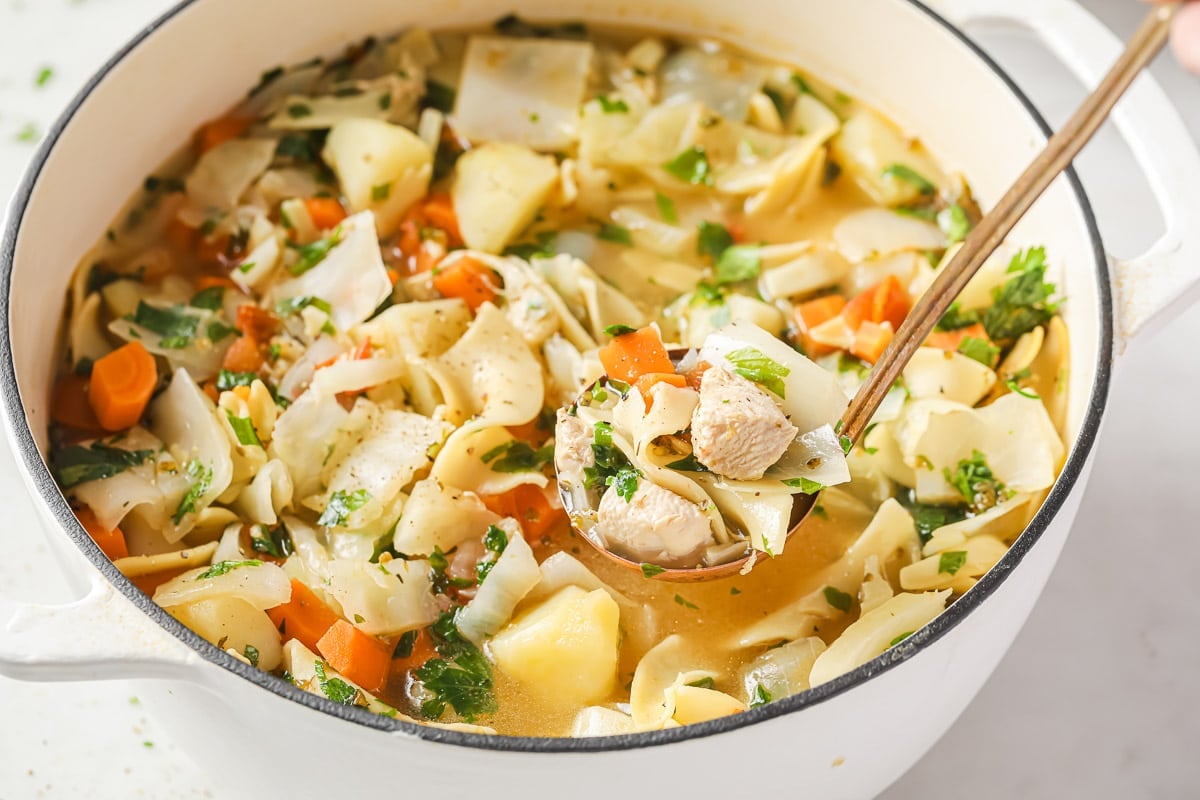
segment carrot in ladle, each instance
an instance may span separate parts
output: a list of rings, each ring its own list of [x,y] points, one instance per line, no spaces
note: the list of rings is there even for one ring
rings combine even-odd
[[[157,382],[157,368],[154,358],[140,342],[132,341],[96,361],[93,366],[89,387],[89,400],[102,427],[109,431],[120,431],[130,428],[140,420]]]

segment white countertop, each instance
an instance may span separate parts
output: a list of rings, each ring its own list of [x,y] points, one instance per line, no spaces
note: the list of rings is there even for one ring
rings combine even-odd
[[[1200,493],[1196,485],[1200,427],[1194,397],[1200,394],[1200,309],[1175,322],[1152,341],[1137,341],[1119,367],[1091,480],[1075,529],[1044,595],[1019,639],[972,706],[933,751],[884,796],[892,800],[1044,798],[1174,798],[1200,795],[1200,682],[1195,676],[1200,659]],[[212,782],[156,729],[130,687],[121,683],[26,685],[0,678],[0,798],[218,798]],[[11,192],[35,146],[17,139],[28,123],[42,132],[72,94],[117,46],[169,5],[171,0],[0,0],[0,198]],[[1108,132],[1078,162],[1110,250],[1121,256],[1136,253],[1162,226],[1117,137]],[[65,588],[45,545],[7,447],[0,443],[0,495],[8,523],[0,566],[0,596],[51,601],[66,599]],[[1027,35],[1013,31],[981,31],[979,36],[1055,122],[1061,122],[1083,92]],[[1200,137],[1200,79],[1190,78],[1165,58],[1155,68]],[[1089,0],[1088,4],[1123,35],[1133,29],[1143,9],[1133,0]],[[33,85],[42,65],[54,73],[41,89]],[[81,178],[81,191],[97,191],[97,203],[110,200]],[[1179,427],[1171,431],[1157,427],[1170,419]]]

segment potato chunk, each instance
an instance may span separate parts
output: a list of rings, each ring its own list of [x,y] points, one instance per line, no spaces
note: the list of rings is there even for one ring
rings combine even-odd
[[[530,149],[519,145],[491,142],[467,152],[457,162],[456,175],[451,194],[461,233],[468,248],[497,254],[532,221],[555,187],[559,170],[553,157],[539,155]]]
[[[262,669],[271,671],[280,665],[282,657],[280,635],[266,613],[235,597],[221,597],[198,601],[169,609],[169,613],[207,640],[221,648],[234,650]]]
[[[923,195],[922,186],[901,176],[908,171],[938,187],[944,183],[942,172],[933,160],[887,121],[873,112],[864,109],[858,111],[845,122],[840,133],[833,141],[831,149],[833,158],[857,184],[879,203],[890,206],[902,205],[920,200]],[[899,175],[892,167],[900,167],[904,172]]]
[[[614,687],[618,665],[619,607],[606,591],[599,589],[588,592],[576,586],[567,586],[539,605],[517,618],[493,638],[488,646],[499,669],[522,684],[531,691],[553,700],[561,706],[595,703],[607,697]]]
[[[354,213],[369,209],[374,212],[379,236],[384,237],[393,232],[410,206],[427,193],[432,172],[433,150],[415,134],[403,127],[374,119],[354,118],[338,122],[331,128],[322,156],[338,176],[342,192]]]

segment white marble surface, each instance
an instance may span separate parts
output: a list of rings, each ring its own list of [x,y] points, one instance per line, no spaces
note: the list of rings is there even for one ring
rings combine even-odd
[[[1151,341],[1137,342],[1119,367],[1093,477],[1073,534],[1040,604],[1016,644],[978,698],[944,740],[886,795],[891,800],[1038,798],[1178,798],[1199,796],[1200,682],[1193,677],[1200,658],[1200,579],[1200,491],[1195,490],[1200,429],[1194,398],[1200,391],[1200,311],[1193,311]],[[118,683],[36,685],[0,680],[0,798],[220,798],[214,784],[158,731],[129,686]],[[0,198],[14,187],[34,147],[18,137],[30,122],[40,132],[108,54],[166,6],[170,0],[0,0]],[[1160,226],[1148,194],[1115,136],[1107,133],[1079,161],[1110,250],[1127,256],[1148,242]],[[31,508],[6,447],[0,444],[0,496],[7,522],[0,568],[0,595],[46,601],[65,598],[65,589],[37,532]],[[978,34],[1056,123],[1082,95],[1078,86],[1022,32],[988,30]],[[1155,68],[1200,135],[1200,83],[1164,59]],[[1132,29],[1142,10],[1133,0],[1089,0],[1089,4],[1122,34]],[[44,64],[55,72],[45,86],[35,87],[35,76]],[[81,177],[81,191],[96,190]],[[112,202],[98,190],[96,202]]]

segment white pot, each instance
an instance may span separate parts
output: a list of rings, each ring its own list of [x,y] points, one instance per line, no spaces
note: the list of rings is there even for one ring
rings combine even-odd
[[[511,0],[418,2],[291,0],[193,0],[148,28],[93,79],[52,130],[11,204],[0,253],[0,384],[9,435],[56,551],[86,596],[68,607],[31,607],[0,600],[0,673],[31,679],[151,678],[139,690],[160,722],[196,760],[245,796],[354,794],[393,788],[406,793],[445,792],[446,783],[485,785],[489,797],[744,796],[787,787],[814,798],[864,798],[880,791],[912,765],[953,722],[990,674],[1022,625],[1055,563],[1078,507],[1105,405],[1114,355],[1152,320],[1194,298],[1200,273],[1200,229],[1184,237],[1183,221],[1200,219],[1200,156],[1167,98],[1150,78],[1142,77],[1116,116],[1163,209],[1167,234],[1144,257],[1123,263],[1106,258],[1086,197],[1072,173],[1058,180],[1013,235],[1015,243],[1047,245],[1065,292],[1071,339],[1070,456],[1044,507],[1001,563],[935,622],[880,658],[820,688],[726,719],[680,729],[607,739],[561,740],[476,736],[408,725],[310,695],[238,662],[179,625],[121,577],[79,526],[43,463],[57,331],[69,276],[78,258],[105,231],[116,202],[205,120],[227,108],[264,69],[330,52],[365,35],[409,26],[482,25],[511,10]],[[964,171],[985,206],[994,201],[1043,144],[1046,128],[1018,89],[953,26],[912,0],[643,0],[635,5],[602,0],[523,0],[518,11],[532,18],[576,18],[720,36],[798,64],[875,105],[925,141],[949,167]],[[1111,33],[1069,0],[944,0],[945,11],[959,22],[986,17],[1014,20],[1035,30],[1091,86],[1120,49]]]

